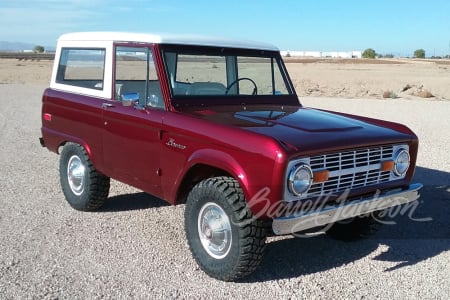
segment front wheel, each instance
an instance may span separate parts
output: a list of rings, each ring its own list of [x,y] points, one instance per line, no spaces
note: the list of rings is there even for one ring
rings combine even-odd
[[[71,206],[76,209],[82,211],[92,211],[100,208],[108,197],[110,185],[110,178],[96,171],[85,150],[82,146],[72,143],[67,143],[63,148],[60,158],[60,180],[62,189],[66,199]]]
[[[260,263],[265,246],[265,228],[263,222],[254,218],[246,203],[242,190],[235,179],[227,177],[215,177],[200,182],[193,188],[188,197],[185,212],[185,228],[189,246],[195,259],[203,271],[213,278],[226,281],[233,281],[252,273]]]

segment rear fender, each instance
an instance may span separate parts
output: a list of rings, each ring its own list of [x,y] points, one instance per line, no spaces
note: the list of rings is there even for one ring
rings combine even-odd
[[[77,137],[72,136],[46,128],[42,129],[43,138],[45,145],[47,149],[60,155],[60,148],[69,142],[75,143],[81,145],[85,150],[94,166],[96,166],[96,160],[88,143],[81,139]]]

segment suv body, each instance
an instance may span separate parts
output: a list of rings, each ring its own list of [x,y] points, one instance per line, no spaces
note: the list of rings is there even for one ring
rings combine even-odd
[[[44,93],[42,101],[42,145],[61,155],[60,164],[61,185],[66,198],[73,207],[80,210],[98,209],[107,197],[111,177],[175,204],[186,203],[186,231],[192,253],[199,264],[209,275],[224,280],[233,280],[251,273],[261,260],[266,234],[289,234],[326,226],[333,236],[353,238],[367,233],[377,218],[373,214],[398,205],[414,201],[419,197],[420,184],[410,184],[414,171],[419,141],[411,130],[400,124],[363,117],[308,108],[300,104],[278,49],[270,44],[190,36],[162,36],[146,34],[103,32],[65,34],[59,38],[50,86]],[[346,224],[337,223],[345,218]]]

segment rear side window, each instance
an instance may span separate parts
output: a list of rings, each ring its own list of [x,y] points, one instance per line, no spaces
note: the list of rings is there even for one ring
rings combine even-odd
[[[61,51],[61,57],[59,62],[56,82],[58,83],[99,90],[103,90],[105,58],[106,49],[89,49],[63,48]]]

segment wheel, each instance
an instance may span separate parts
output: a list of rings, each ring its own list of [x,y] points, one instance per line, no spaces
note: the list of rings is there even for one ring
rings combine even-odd
[[[262,258],[265,246],[266,237],[264,223],[254,218],[246,203],[242,190],[235,179],[228,177],[215,177],[200,182],[193,188],[188,196],[185,211],[185,228],[189,246],[194,258],[203,271],[213,278],[225,281],[233,281],[252,273],[258,266]]]
[[[326,234],[335,239],[345,241],[355,241],[360,239],[367,238],[376,233],[380,227],[385,216],[385,211],[377,211],[363,217],[357,217],[341,221],[334,224],[326,231]]]
[[[60,179],[62,190],[68,203],[76,210],[85,211],[92,211],[100,208],[108,197],[110,184],[110,178],[96,171],[83,147],[74,143],[67,143],[63,148],[60,158]]]
[[[240,78],[239,78],[235,80],[227,86],[226,90],[225,91],[226,96],[232,87],[237,83],[240,81],[245,80],[250,81],[254,86],[254,88],[252,92],[252,95],[257,95],[257,86],[255,82],[252,79],[246,77]]]

